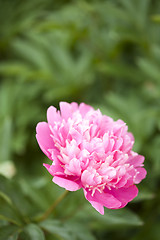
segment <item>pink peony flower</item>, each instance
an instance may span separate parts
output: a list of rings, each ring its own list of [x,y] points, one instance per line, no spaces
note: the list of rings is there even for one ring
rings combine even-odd
[[[36,129],[37,133],[36,137],[40,147],[50,160],[52,160],[52,165],[44,164],[49,173],[53,176],[53,182],[70,191],[75,191],[83,187],[85,197],[99,213],[104,214],[104,206],[111,209],[116,209],[124,207],[127,203],[137,196],[138,190],[135,184],[138,184],[146,175],[146,171],[143,166],[144,157],[132,151],[134,140],[133,135],[129,133],[126,124],[121,120],[113,121],[113,119],[101,113],[100,110],[94,110],[91,106],[81,103],[78,107],[78,104],[74,102],[70,104],[65,102],[60,102],[60,111],[57,111],[55,107],[51,106],[47,112],[47,118],[48,122],[39,122]]]

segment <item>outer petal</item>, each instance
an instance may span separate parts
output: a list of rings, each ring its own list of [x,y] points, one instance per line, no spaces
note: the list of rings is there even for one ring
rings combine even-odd
[[[57,109],[55,107],[51,106],[50,106],[47,111],[47,120],[50,125],[53,125],[55,121],[59,121],[61,117],[60,116],[59,112],[57,112]]]
[[[77,110],[78,110],[78,104],[76,102],[72,102],[71,104],[72,108],[72,112],[73,112]]]
[[[71,117],[73,113],[71,104],[70,104],[66,102],[60,102],[60,107],[62,119],[63,117],[66,121],[69,117]]]
[[[53,182],[60,186],[61,187],[65,188],[67,190],[72,191],[76,191],[81,188],[79,184],[77,182],[64,178],[57,176],[56,175],[53,179]]]
[[[128,136],[130,137],[131,141],[135,142],[133,141],[135,141],[133,134],[130,132],[128,132]]]
[[[144,156],[140,155],[136,155],[134,156],[130,158],[129,158],[128,162],[130,162],[128,163],[135,166],[133,167],[142,166],[143,166],[144,158],[145,160]]]
[[[60,166],[62,165],[57,164],[55,165],[43,164],[43,165],[48,171],[52,176],[59,175],[64,175],[64,169]]]
[[[112,189],[111,191],[115,198],[117,198],[121,203],[120,209],[121,208],[125,206],[125,205],[136,197],[138,193],[138,190],[136,186],[134,185],[131,186],[127,188],[122,188],[124,187],[117,189]]]
[[[93,206],[93,202],[95,202],[101,205],[111,209],[116,209],[120,207],[121,206],[121,202],[110,193],[101,192],[103,193],[101,193],[96,190],[93,196],[92,197],[91,192],[87,191],[86,196],[86,198]],[[95,206],[94,207],[98,205],[96,205],[94,204]]]
[[[91,110],[94,110],[92,107],[84,103],[81,103],[79,107],[79,110],[82,116],[85,116],[86,113]]]
[[[51,155],[51,153],[47,150],[50,149],[54,148],[54,144],[52,138],[50,136],[50,130],[48,124],[45,122],[41,122],[37,124],[36,131],[37,132],[36,137],[38,142],[41,149],[47,156],[49,158],[52,160]]]
[[[102,204],[95,202],[90,201],[90,202],[95,209],[101,214],[104,215],[104,208]]]
[[[100,214],[104,215],[104,209],[103,205],[97,202],[90,200],[88,200],[87,195],[87,191],[84,189],[83,188],[85,197],[91,204]]]
[[[134,181],[135,184],[137,184],[141,182],[141,180],[145,178],[147,173],[147,171],[143,168],[137,168],[138,172],[138,173]]]

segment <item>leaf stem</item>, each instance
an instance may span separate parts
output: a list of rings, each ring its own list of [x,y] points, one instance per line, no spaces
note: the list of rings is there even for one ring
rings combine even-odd
[[[44,212],[42,216],[41,216],[36,220],[39,222],[43,221],[48,218],[48,217],[59,203],[63,200],[68,193],[70,191],[66,190],[65,190],[62,195],[59,196],[55,201],[56,202],[52,202],[54,203]]]

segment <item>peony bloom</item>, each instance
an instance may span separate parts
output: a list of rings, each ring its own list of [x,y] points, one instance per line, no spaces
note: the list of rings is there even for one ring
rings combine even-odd
[[[78,107],[78,104],[74,102],[70,104],[65,102],[60,102],[60,111],[57,111],[55,107],[51,106],[47,112],[47,122],[39,122],[36,129],[37,132],[36,137],[40,147],[42,150],[52,162],[51,165],[45,163],[44,165],[48,171],[53,177],[53,182],[70,191],[75,191],[83,187],[85,197],[99,213],[104,214],[104,206],[111,209],[116,209],[124,207],[127,203],[137,196],[138,190],[135,184],[138,184],[146,175],[146,171],[143,166],[144,157],[132,151],[134,140],[133,135],[129,132],[125,123],[121,120],[113,121],[113,119],[101,113],[100,110],[94,110],[91,106],[81,103]]]

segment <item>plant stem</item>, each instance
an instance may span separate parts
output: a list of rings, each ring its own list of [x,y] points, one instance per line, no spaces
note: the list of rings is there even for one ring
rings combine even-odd
[[[68,193],[70,191],[66,190],[65,190],[62,195],[58,196],[60,197],[56,199],[54,203],[53,201],[53,204],[48,208],[46,212],[43,212],[45,213],[36,220],[39,222],[40,222],[46,219],[47,217],[48,219],[48,217],[59,203],[63,200]]]

